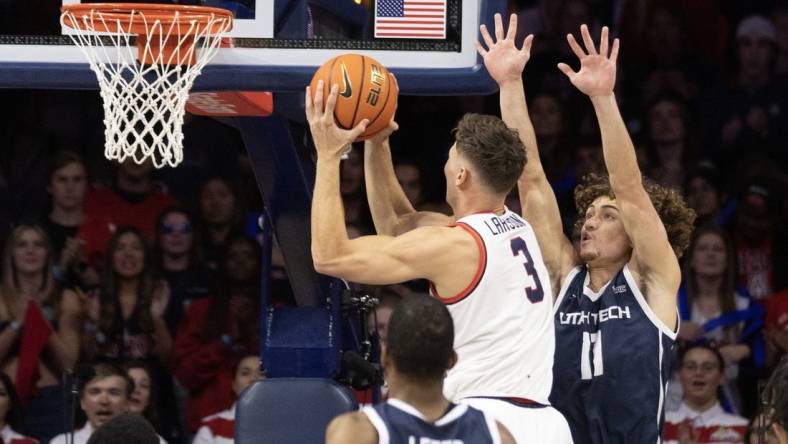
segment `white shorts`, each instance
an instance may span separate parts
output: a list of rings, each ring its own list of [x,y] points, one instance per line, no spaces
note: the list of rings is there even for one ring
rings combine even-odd
[[[488,398],[464,398],[461,402],[488,413],[507,428],[514,438],[517,444],[543,444],[547,443],[562,444],[572,444],[571,432],[565,418],[555,409],[551,406],[521,406],[500,399]]]

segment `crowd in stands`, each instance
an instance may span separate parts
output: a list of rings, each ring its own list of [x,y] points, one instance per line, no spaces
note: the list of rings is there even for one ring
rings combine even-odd
[[[186,162],[176,169],[155,171],[150,164],[110,164],[101,157],[104,135],[97,92],[0,90],[1,102],[14,104],[15,113],[0,121],[3,155],[0,164],[0,232],[3,236],[0,277],[0,436],[5,443],[30,443],[21,433],[45,443],[69,429],[71,403],[76,402],[78,442],[118,413],[130,411],[143,415],[166,442],[227,442],[236,397],[259,374],[260,242],[246,222],[263,208],[240,136],[229,124],[191,115],[185,125]],[[684,278],[678,297],[681,322],[667,404],[666,442],[741,442],[759,430],[759,386],[788,349],[788,236],[785,228],[788,190],[788,3],[783,1],[509,0],[509,9],[520,16],[520,35],[536,34],[531,59],[524,72],[526,93],[545,171],[558,197],[566,232],[577,238],[572,192],[582,175],[603,171],[600,141],[592,110],[555,66],[558,61],[571,61],[564,36],[586,22],[595,36],[606,23],[623,41],[617,89],[643,172],[652,179],[681,191],[698,216],[692,243],[682,259]],[[442,167],[452,140],[451,130],[464,112],[497,113],[496,96],[438,97],[402,96],[396,116],[400,128],[391,139],[398,179],[416,208],[446,212]],[[363,150],[356,148],[342,164],[341,190],[351,237],[374,232],[364,189]],[[382,289],[384,302],[377,312],[377,327],[384,326],[399,296],[427,292],[423,281]],[[61,379],[65,373],[78,378],[79,394],[73,402],[62,395]],[[287,286],[274,286],[276,304],[294,304]],[[519,211],[515,193],[506,204]],[[279,261],[275,276],[286,279]]]

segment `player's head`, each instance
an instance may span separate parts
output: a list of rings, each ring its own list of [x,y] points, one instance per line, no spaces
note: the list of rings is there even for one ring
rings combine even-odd
[[[784,358],[779,364],[772,374],[766,387],[762,395],[765,406],[764,410],[766,413],[766,423],[771,425],[771,427],[781,444],[788,443],[788,358]]]
[[[704,406],[716,398],[718,389],[725,381],[724,361],[718,350],[706,345],[693,345],[685,350],[681,357],[680,364],[679,376],[683,391],[683,397],[685,401],[694,406]]]
[[[98,428],[120,414],[127,412],[129,403],[133,390],[133,383],[123,370],[113,365],[105,364],[97,364],[87,367],[86,375],[81,382],[80,392],[80,405],[85,412],[88,420],[94,428]]]
[[[525,149],[516,132],[506,126],[498,117],[468,113],[462,118],[455,129],[455,143],[449,151],[449,156],[444,168],[447,184],[447,202],[454,208],[458,203],[458,196],[464,193],[481,191],[504,199],[507,193],[513,188],[521,174],[526,161]]]
[[[439,301],[430,297],[422,296],[404,299],[393,312],[389,324],[387,339],[383,349],[382,362],[388,374],[393,372],[407,380],[417,382],[433,382],[442,381],[446,371],[456,363],[456,355],[453,348],[454,336],[453,322],[447,308]]]
[[[151,424],[142,416],[136,413],[126,413],[117,416],[108,421],[105,425],[95,431],[88,440],[86,444],[155,444],[159,443],[159,438]]]
[[[593,174],[585,177],[583,181],[575,190],[575,200],[577,209],[581,216],[577,222],[581,227],[580,252],[581,259],[586,263],[597,262],[614,262],[630,256],[632,251],[632,244],[624,228],[619,209],[608,177]],[[679,193],[649,181],[644,181],[644,186],[665,228],[670,243],[676,255],[680,257],[688,245],[696,213],[688,207]]]

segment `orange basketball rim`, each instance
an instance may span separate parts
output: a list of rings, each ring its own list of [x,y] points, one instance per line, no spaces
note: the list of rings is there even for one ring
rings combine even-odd
[[[232,12],[220,8],[186,5],[119,3],[80,3],[61,6],[63,25],[85,32],[121,34],[133,34],[137,36],[136,43],[139,61],[144,64],[162,63],[184,65],[191,65],[195,63],[196,57],[194,49],[195,39],[201,36],[227,33],[232,27]],[[163,44],[148,45],[148,40],[159,39]]]

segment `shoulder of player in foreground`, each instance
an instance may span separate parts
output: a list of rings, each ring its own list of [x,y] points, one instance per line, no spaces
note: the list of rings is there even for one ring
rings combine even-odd
[[[378,442],[378,435],[376,430],[366,415],[360,411],[346,413],[334,418],[329,424],[326,430],[326,444],[347,444],[351,443],[358,444],[374,444]]]

